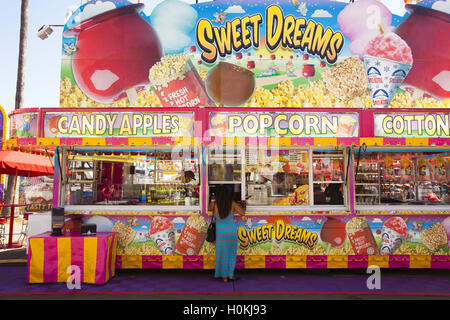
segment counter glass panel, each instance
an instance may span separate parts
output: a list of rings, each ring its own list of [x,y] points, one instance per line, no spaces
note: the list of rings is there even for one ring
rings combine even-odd
[[[66,164],[65,205],[121,205],[194,206],[199,205],[198,185],[200,184],[200,175],[199,158],[192,148],[183,152],[160,149],[154,149],[137,152],[131,151],[86,151],[74,150],[68,151]]]
[[[382,204],[405,205],[450,205],[450,195],[448,191],[448,185],[450,178],[450,153],[445,151],[440,152],[432,151],[386,152],[368,151],[361,154],[358,162],[358,153],[355,154],[355,187],[356,203],[361,205]]]

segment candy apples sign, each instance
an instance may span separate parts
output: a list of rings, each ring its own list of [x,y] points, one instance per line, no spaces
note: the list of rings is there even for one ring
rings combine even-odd
[[[45,124],[44,133],[45,137],[69,137],[74,136],[97,137],[122,137],[129,136],[136,137],[193,135],[194,122],[193,113],[188,112],[172,114],[160,113],[134,112],[125,112],[95,113],[83,112],[67,114],[49,112],[45,114],[44,123]]]

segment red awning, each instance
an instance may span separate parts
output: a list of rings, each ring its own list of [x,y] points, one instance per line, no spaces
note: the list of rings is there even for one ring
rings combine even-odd
[[[21,152],[8,150],[0,150],[0,174],[6,174],[14,176],[16,175],[19,176],[32,177],[53,175],[54,171],[53,166],[53,159],[41,155]]]

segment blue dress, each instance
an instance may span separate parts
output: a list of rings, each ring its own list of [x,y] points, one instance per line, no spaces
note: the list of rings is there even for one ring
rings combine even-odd
[[[221,219],[217,213],[216,216],[216,233],[215,256],[215,278],[221,277],[224,278],[233,277],[236,263],[237,248],[238,244],[237,230],[237,226],[234,220],[234,216],[231,212],[225,219]]]

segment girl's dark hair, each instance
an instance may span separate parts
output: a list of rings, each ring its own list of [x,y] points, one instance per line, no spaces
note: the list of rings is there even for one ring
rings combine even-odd
[[[230,214],[232,206],[232,198],[233,194],[229,188],[223,185],[220,185],[216,187],[215,194],[216,203],[217,205],[220,218],[223,219],[227,217]]]

